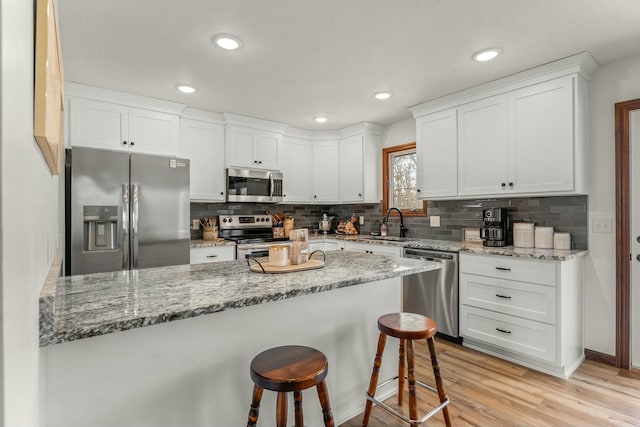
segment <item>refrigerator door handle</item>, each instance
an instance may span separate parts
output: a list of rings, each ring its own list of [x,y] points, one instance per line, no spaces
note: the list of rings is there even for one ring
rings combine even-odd
[[[138,184],[132,184],[132,210],[131,214],[132,230],[132,267],[137,269],[138,265],[138,230],[139,208],[139,193],[140,189]]]
[[[122,240],[121,244],[122,250],[122,269],[129,269],[129,184],[122,184]]]

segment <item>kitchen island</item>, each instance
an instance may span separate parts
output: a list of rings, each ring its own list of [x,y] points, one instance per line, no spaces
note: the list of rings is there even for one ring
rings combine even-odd
[[[400,308],[400,276],[440,268],[436,263],[341,251],[327,254],[326,266],[322,269],[279,275],[266,275],[250,272],[243,261],[181,266],[60,278],[44,288],[41,296],[41,337],[43,368],[43,418],[48,426],[224,426],[245,424],[253,387],[248,373],[251,359],[263,349],[286,344],[309,345],[323,351],[329,360],[328,384],[336,425],[347,420],[362,410],[377,338],[376,320],[380,315]],[[321,413],[314,392],[305,393],[305,415],[308,425],[321,425]],[[265,393],[261,409],[260,425],[272,425],[275,411],[275,393]],[[398,351],[391,341],[385,359],[382,375],[392,376]]]

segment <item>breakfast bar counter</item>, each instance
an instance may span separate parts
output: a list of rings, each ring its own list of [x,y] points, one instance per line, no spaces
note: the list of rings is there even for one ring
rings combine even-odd
[[[401,304],[401,276],[439,268],[438,264],[409,259],[346,251],[326,253],[326,265],[321,269],[282,274],[251,273],[244,261],[236,261],[168,267],[60,278],[48,284],[41,294],[41,352],[43,387],[43,414],[49,427],[112,427],[117,425],[147,427],[246,425],[253,384],[248,372],[252,358],[266,349],[283,345],[306,345],[322,351],[329,361],[329,372],[326,379],[337,426],[362,411],[378,335],[377,318],[385,313],[399,311]],[[322,425],[322,413],[316,398],[304,398],[306,425]],[[264,425],[272,425],[275,418],[275,393],[264,393],[260,418]],[[397,368],[398,346],[390,343],[384,357],[381,376],[391,377]],[[380,396],[389,395],[394,391],[391,384]]]
[[[326,265],[322,269],[283,274],[265,274],[250,272],[245,261],[239,261],[177,266],[64,277],[45,289],[40,297],[40,346],[49,345],[182,319],[279,300],[440,268],[439,264],[402,258],[398,259],[346,251],[338,253],[326,253]]]

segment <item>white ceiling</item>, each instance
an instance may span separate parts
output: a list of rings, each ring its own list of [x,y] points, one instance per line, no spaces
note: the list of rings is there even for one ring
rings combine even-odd
[[[229,112],[287,123],[304,129],[338,129],[364,120],[385,125],[411,116],[406,107],[587,50],[601,65],[640,52],[640,0],[214,0],[58,0],[59,20],[66,80],[184,103],[197,108],[217,112]],[[220,33],[232,33],[243,39],[244,46],[238,51],[225,51],[212,45],[211,36]],[[472,53],[494,45],[503,49],[503,54],[489,64],[471,61]],[[185,96],[174,88],[178,82],[197,86],[199,92]],[[382,90],[393,91],[393,98],[384,102],[373,100],[372,93]],[[326,115],[330,121],[320,126],[311,120],[316,115]]]

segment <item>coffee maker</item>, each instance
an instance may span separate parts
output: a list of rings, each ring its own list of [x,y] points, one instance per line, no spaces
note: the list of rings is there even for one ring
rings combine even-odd
[[[510,245],[512,244],[512,235],[511,224],[507,208],[490,208],[483,210],[483,225],[481,229],[480,237],[482,238],[484,246],[493,247],[500,247]]]

